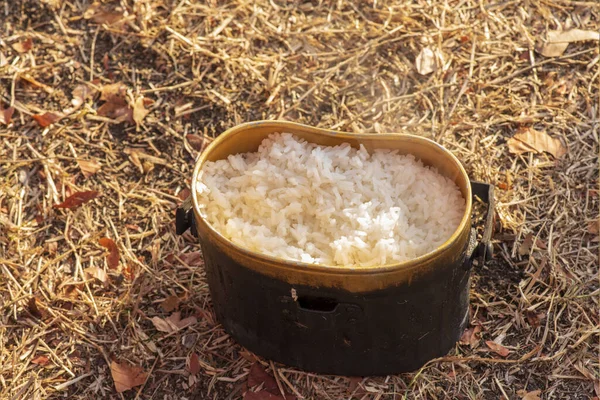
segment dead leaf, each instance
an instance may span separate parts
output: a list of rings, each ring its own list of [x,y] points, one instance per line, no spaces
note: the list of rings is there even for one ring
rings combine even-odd
[[[11,121],[11,119],[14,113],[14,107],[9,107],[5,109],[3,109],[1,105],[0,108],[0,123],[4,124],[5,125],[9,125]]]
[[[112,84],[104,85],[101,89],[101,94],[100,101],[117,102],[125,102],[127,95],[127,86],[120,82]]]
[[[91,19],[95,22],[99,24],[104,24],[111,25],[119,23],[124,17],[124,12],[106,10],[102,8],[102,4],[98,2],[95,2],[85,11],[84,16],[85,19]]]
[[[102,87],[100,100],[106,102],[100,106],[97,111],[98,115],[113,119],[120,123],[123,122],[134,123],[133,112],[127,101],[127,87],[122,83],[114,83]]]
[[[538,153],[547,152],[551,154],[556,158],[560,158],[567,153],[567,149],[562,144],[559,139],[550,137],[547,133],[530,128],[526,128],[521,130],[508,140],[508,147],[510,152],[516,154],[522,154],[528,152]]]
[[[28,38],[21,42],[17,42],[12,45],[13,49],[20,53],[25,53],[29,51],[33,48],[33,43],[31,38]]]
[[[424,47],[416,58],[415,62],[418,73],[422,75],[427,75],[433,72],[436,68],[435,58],[435,54],[433,50],[428,47]]]
[[[532,233],[528,233],[525,237],[518,249],[518,254],[522,256],[527,255],[529,255],[533,246],[533,241],[534,237]]]
[[[97,113],[99,116],[103,116],[114,120],[118,123],[126,122],[130,124],[134,123],[132,109],[126,103],[116,102],[112,103],[110,102],[106,102],[98,108]]]
[[[174,329],[168,321],[159,317],[155,317],[151,318],[151,321],[157,330],[161,332],[170,333],[174,331]]]
[[[191,374],[193,375],[197,375],[200,371],[201,367],[200,368],[199,358],[197,354],[196,353],[192,353],[189,359],[188,369]]]
[[[178,331],[193,324],[197,323],[197,319],[193,316],[181,319],[181,312],[176,312],[167,318],[163,319],[159,317],[153,317],[151,320],[156,329],[161,332],[170,333]]]
[[[572,29],[565,31],[560,31],[554,30],[548,31],[546,39],[543,45],[539,46],[537,50],[545,57],[554,57],[561,56],[565,51],[570,43],[584,41],[600,41],[600,32],[591,30]]]
[[[116,392],[121,393],[134,387],[144,384],[148,376],[148,374],[141,367],[135,366],[131,366],[124,364],[120,364],[112,360],[110,367],[111,369],[111,374],[115,384]]]
[[[103,65],[105,72],[107,69],[108,71],[110,66],[109,63],[109,57],[108,53],[105,53],[102,60],[103,60]]]
[[[87,178],[88,178],[93,175],[101,169],[101,166],[97,162],[89,160],[81,160],[77,160],[78,165],[81,170],[82,174]]]
[[[267,373],[260,363],[256,362],[251,367],[248,376],[247,383],[249,387],[256,387],[262,384],[262,388],[267,391],[273,394],[279,395],[280,393],[278,386],[274,377]]]
[[[358,396],[365,394],[364,391],[358,390],[356,389],[359,389],[359,384],[363,381],[363,377],[350,377],[349,380],[349,384],[347,390],[347,392],[351,394],[355,394]]]
[[[89,267],[84,270],[84,274],[85,273],[97,279],[102,283],[106,283],[108,279],[108,276],[105,271],[101,268],[95,267]]]
[[[188,188],[184,188],[179,192],[177,196],[181,201],[185,201],[191,194],[191,192]]]
[[[293,396],[289,396],[283,397],[279,394],[274,394],[266,390],[261,390],[257,392],[248,391],[244,394],[243,400],[291,400],[296,398]]]
[[[510,352],[507,348],[493,341],[485,341],[486,345],[493,351],[499,355],[503,357],[507,357]]]
[[[186,139],[192,148],[197,151],[201,151],[203,146],[204,141],[202,137],[198,135],[192,134],[186,134]]]
[[[520,397],[521,395],[521,400],[541,400],[540,396],[541,392],[541,390],[537,390],[529,392],[525,390],[520,390],[516,392]]]
[[[600,231],[600,220],[596,220],[588,223],[588,232],[593,235],[598,235]]]
[[[540,322],[545,318],[545,313],[536,313],[533,311],[529,311],[529,310],[525,312],[525,314],[527,321],[531,327],[536,328],[540,326]]]
[[[548,249],[546,245],[541,239],[537,238],[535,242],[535,246],[539,249],[544,250]]]
[[[181,319],[181,314],[180,312],[176,312],[166,319],[167,320],[171,323],[179,330],[194,324],[197,323],[197,318],[193,316],[188,317],[183,319]]]
[[[31,360],[31,363],[43,366],[47,365],[49,363],[49,359],[47,356],[41,355],[35,358],[36,359]]]
[[[33,297],[31,297],[28,301],[27,305],[27,309],[31,315],[38,319],[43,319],[47,317],[48,316],[48,312],[42,304],[37,298]]]
[[[62,118],[62,117],[63,116],[55,113],[47,112],[43,114],[36,114],[32,116],[37,122],[38,123],[40,127],[44,128],[58,121]]]
[[[8,65],[8,61],[3,52],[0,51],[0,67],[4,67],[4,66]]]
[[[476,326],[466,329],[463,333],[460,339],[460,344],[470,345],[471,348],[476,348],[479,343],[480,337],[479,339],[479,334],[482,329],[480,325],[476,325]]]
[[[131,264],[127,263],[128,264],[125,264],[122,270],[123,275],[130,281],[132,281],[135,279],[137,272],[137,268]]]
[[[117,269],[120,261],[120,256],[118,248],[114,241],[109,238],[105,237],[100,239],[99,239],[98,243],[103,247],[104,247],[110,252],[107,256],[107,264],[110,269]]]
[[[203,263],[202,256],[201,252],[197,251],[196,252],[184,253],[179,256],[179,257],[186,265],[191,266],[201,266]]]
[[[83,289],[84,285],[80,283],[81,284],[75,284],[66,286],[64,290],[64,296],[70,299],[77,299],[79,296],[79,291]]]
[[[79,206],[99,196],[99,191],[84,191],[82,192],[76,192],[67,198],[61,203],[53,205],[53,208],[64,208],[71,209]]]
[[[146,110],[144,106],[144,98],[142,97],[138,97],[140,98],[137,98],[134,104],[133,111],[133,120],[134,120],[136,124],[140,125],[149,112],[149,110]]]
[[[163,300],[160,305],[161,308],[166,312],[170,312],[174,310],[178,307],[180,302],[180,298],[179,297],[175,295],[171,295]]]
[[[250,352],[246,350],[243,350],[239,352],[239,355],[247,361],[253,363],[257,362],[258,359],[257,356]]]

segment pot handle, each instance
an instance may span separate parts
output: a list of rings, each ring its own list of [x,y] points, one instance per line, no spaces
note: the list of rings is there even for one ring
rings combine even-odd
[[[470,259],[478,258],[480,267],[486,261],[492,260],[493,254],[493,247],[491,241],[493,225],[495,205],[494,194],[494,186],[483,182],[471,181],[472,195],[474,201],[476,196],[486,203],[487,205],[486,209],[483,234],[481,240],[474,248],[471,254]]]
[[[192,196],[189,196],[181,205],[176,211],[176,235],[183,235],[189,228],[194,237],[198,237],[192,204]]]

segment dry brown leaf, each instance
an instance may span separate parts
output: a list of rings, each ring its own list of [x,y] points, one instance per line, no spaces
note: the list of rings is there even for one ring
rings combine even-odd
[[[9,125],[10,123],[15,110],[14,107],[9,107],[5,109],[0,105],[0,123],[4,124],[5,125]]]
[[[119,123],[126,122],[132,124],[133,122],[133,116],[132,109],[126,103],[116,102],[106,102],[100,106],[97,111],[98,115],[106,117],[114,120]]]
[[[175,312],[169,317],[164,319],[159,317],[153,317],[151,320],[153,324],[157,330],[162,332],[169,333],[175,332],[184,328],[191,325],[195,324],[197,321],[196,317],[192,316],[181,320],[181,312]]]
[[[434,51],[428,47],[424,47],[416,58],[415,62],[418,73],[422,75],[427,75],[433,72],[436,68],[435,55]]]
[[[142,97],[138,97],[140,98],[137,98],[134,104],[133,111],[133,119],[136,124],[141,124],[145,117],[148,115],[149,111],[145,109],[144,104],[144,98]]]
[[[568,152],[559,139],[550,137],[547,133],[530,128],[526,128],[521,130],[508,140],[508,147],[510,152],[516,154],[520,154],[528,152],[540,153],[547,152],[551,154],[556,158],[560,158]]]
[[[104,24],[111,25],[119,23],[124,17],[124,13],[119,11],[115,11],[103,9],[101,2],[95,2],[85,11],[84,16],[85,19],[91,19],[95,22],[99,24]]]
[[[507,357],[510,352],[507,348],[493,341],[485,341],[486,345],[493,351],[499,355],[503,357]]]
[[[20,53],[25,53],[32,49],[33,47],[33,43],[31,38],[28,38],[21,42],[17,42],[12,45],[13,49]]]
[[[28,300],[27,307],[28,310],[35,318],[42,319],[48,316],[48,311],[44,309],[46,308],[41,304],[41,302],[34,297],[33,297]]]
[[[191,194],[191,192],[188,188],[184,188],[179,192],[177,196],[181,201],[185,201]]]
[[[534,237],[532,233],[528,233],[525,237],[518,249],[518,254],[522,256],[527,255],[529,255],[533,246],[533,243]]]
[[[48,357],[43,355],[41,355],[31,360],[31,363],[43,366],[47,365],[49,362],[50,361]]]
[[[565,31],[560,31],[552,30],[547,33],[547,37],[545,43],[537,49],[544,57],[554,57],[562,55],[565,51],[570,43],[582,41],[588,41],[592,40],[596,41],[600,41],[600,32],[591,30],[572,29]]]
[[[102,86],[100,100],[106,102],[100,106],[97,111],[98,115],[113,119],[120,123],[123,122],[127,122],[133,124],[134,121],[133,116],[133,111],[127,101],[127,87],[122,82]]]
[[[38,123],[40,127],[44,128],[58,121],[62,118],[62,115],[54,113],[48,112],[47,112],[43,114],[36,114],[32,116]]]
[[[88,160],[82,160],[78,159],[77,161],[78,165],[81,170],[83,175],[87,178],[88,178],[98,172],[101,168],[100,164],[94,161]]]
[[[148,375],[141,367],[135,366],[131,366],[124,364],[120,364],[112,360],[110,367],[111,369],[111,374],[115,384],[116,391],[120,393],[145,383]]]
[[[463,333],[460,339],[460,344],[470,345],[471,348],[476,348],[479,343],[480,337],[479,339],[479,334],[482,329],[480,325],[476,325],[476,326],[466,329]]]
[[[239,352],[239,355],[247,361],[253,363],[258,361],[258,357],[252,353],[246,350],[243,350]]]
[[[8,61],[3,52],[0,51],[0,67],[4,67],[4,66],[8,65]]]
[[[61,203],[53,205],[53,208],[65,208],[69,209],[77,207],[99,196],[100,193],[97,191],[84,191],[82,192],[76,192],[70,196],[69,196]]]
[[[174,325],[177,329],[178,330],[194,324],[197,323],[197,318],[193,316],[188,317],[183,319],[181,319],[181,314],[180,312],[176,312],[166,319],[167,320]]]
[[[592,221],[588,222],[588,232],[593,235],[598,235],[600,231],[600,220],[594,220],[596,221]]]
[[[291,396],[282,397],[280,394],[274,394],[266,390],[261,390],[257,392],[247,391],[244,396],[242,400],[288,400],[295,399],[295,397]]]
[[[109,253],[107,256],[107,264],[110,269],[117,269],[120,261],[120,256],[118,248],[115,242],[109,238],[106,237],[99,239],[98,243],[109,251]]]
[[[537,390],[529,392],[525,390],[520,390],[516,392],[520,397],[521,395],[521,400],[541,400],[540,396],[541,392],[541,390]]]
[[[244,400],[290,400],[294,400],[297,398],[288,393],[286,393],[282,396],[276,381],[274,377],[271,374],[267,373],[260,363],[256,362],[251,367],[248,376],[247,383],[248,387],[256,387],[262,385],[262,389],[257,392],[248,391],[244,397]]]
[[[197,151],[201,151],[203,146],[204,141],[202,137],[198,135],[192,134],[185,135],[188,142],[193,149]]]
[[[359,387],[359,385],[363,380],[365,378],[359,377],[350,377],[349,380],[349,384],[347,390],[347,392],[351,394],[355,394],[355,393]],[[358,395],[363,394],[365,393],[356,393]]]
[[[533,311],[526,311],[525,314],[527,321],[531,327],[536,328],[540,326],[540,322],[544,319],[545,319],[545,313],[536,313]]]
[[[199,357],[196,353],[192,353],[189,359],[188,368],[189,372],[193,375],[197,375],[200,371],[201,367],[199,361]]]
[[[261,385],[263,389],[274,394],[279,394],[279,390],[276,381],[273,376],[267,373],[260,363],[256,362],[251,367],[248,376],[247,383],[249,387],[255,387]]]
[[[160,305],[162,309],[166,312],[170,312],[174,310],[178,307],[180,302],[180,298],[179,297],[175,295],[171,295],[163,300]]]
[[[104,270],[100,268],[96,267],[89,267],[84,270],[84,274],[85,273],[94,278],[98,279],[101,283],[106,283],[108,279],[108,276]]]
[[[127,86],[120,82],[112,84],[104,85],[101,89],[101,94],[100,101],[117,102],[126,102],[127,92]]]
[[[161,332],[170,333],[174,331],[176,329],[167,321],[159,317],[152,317],[151,321],[157,330]]]
[[[203,263],[202,255],[201,252],[197,251],[196,252],[184,253],[182,253],[179,257],[185,264],[191,267],[197,266],[201,266]]]

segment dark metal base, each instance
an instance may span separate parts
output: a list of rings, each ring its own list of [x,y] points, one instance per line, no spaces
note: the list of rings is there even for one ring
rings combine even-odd
[[[203,242],[202,246],[210,290],[217,317],[228,333],[242,345],[263,357],[312,372],[353,376],[385,375],[416,370],[432,359],[446,354],[455,345],[468,321],[468,300],[470,261],[467,256],[455,264],[446,266],[435,273],[415,277],[411,283],[371,292],[358,294],[339,289],[297,286],[260,274],[240,265],[209,244]]]

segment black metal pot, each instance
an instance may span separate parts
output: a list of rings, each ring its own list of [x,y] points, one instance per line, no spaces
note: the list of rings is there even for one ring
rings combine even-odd
[[[482,262],[491,256],[490,240],[493,208],[493,186],[470,181],[460,163],[452,154],[436,143],[417,136],[393,134],[362,135],[333,132],[286,122],[263,121],[237,126],[220,135],[199,158],[193,177],[195,183],[204,162],[225,158],[230,154],[255,151],[262,140],[271,133],[286,131],[321,145],[333,145],[348,142],[355,147],[362,143],[368,150],[375,148],[399,149],[401,153],[410,153],[456,182],[466,200],[466,211],[460,226],[449,240],[433,252],[408,262],[372,267],[344,267],[324,266],[279,259],[250,251],[234,244],[210,227],[201,214],[194,189],[192,193],[193,205],[189,202],[177,211],[177,232],[181,235],[189,226],[200,239],[211,296],[217,317],[228,333],[242,345],[259,355],[288,365],[315,372],[358,376],[391,374],[415,370],[431,359],[444,355],[454,346],[468,322],[469,277],[473,259],[479,256]],[[475,194],[488,205],[483,237],[478,244],[471,224],[472,198]]]

